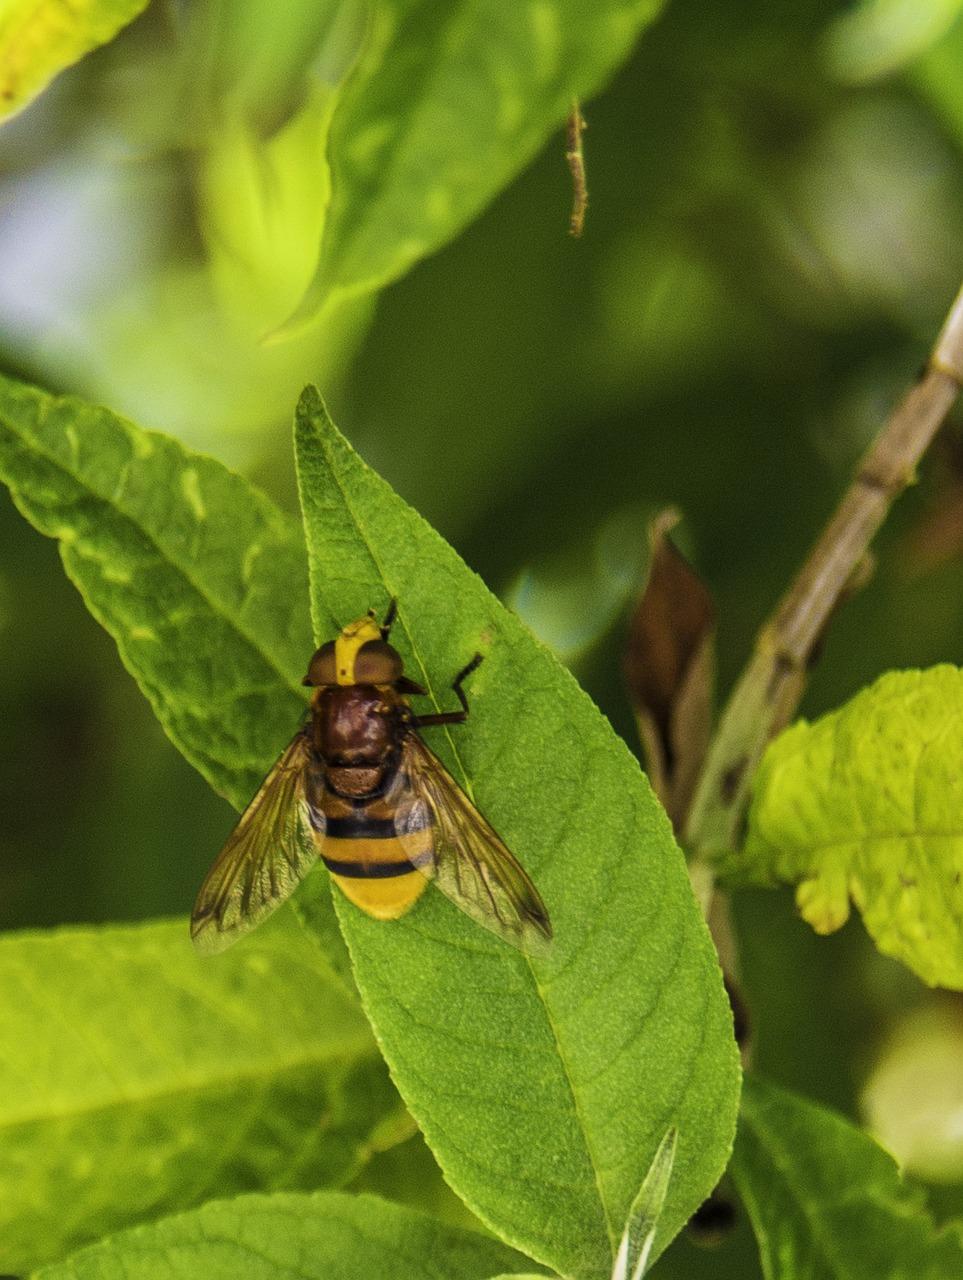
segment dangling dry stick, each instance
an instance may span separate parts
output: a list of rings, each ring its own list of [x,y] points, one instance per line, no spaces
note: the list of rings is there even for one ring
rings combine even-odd
[[[580,237],[583,231],[588,200],[582,140],[582,133],[587,126],[577,99],[573,99],[571,110],[568,118],[566,134],[567,142],[566,157],[572,177],[573,189],[573,204],[570,219],[570,234],[574,237]]]

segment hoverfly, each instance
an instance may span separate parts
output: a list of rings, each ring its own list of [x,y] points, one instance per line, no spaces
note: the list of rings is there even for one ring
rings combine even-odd
[[[257,925],[286,900],[320,857],[345,896],[363,911],[380,920],[398,919],[416,903],[430,880],[470,917],[516,946],[529,949],[552,936],[548,914],[536,888],[522,867],[418,734],[424,726],[463,723],[470,712],[462,684],[482,660],[478,653],[455,678],[452,687],[462,706],[458,711],[416,716],[408,698],[428,692],[404,674],[401,656],[388,641],[397,606],[393,600],[380,626],[372,609],[314,652],[304,683],[314,689],[309,717],[286,747],[240,818],[201,886],[192,914],[191,935],[198,949],[209,954],[224,949]]]

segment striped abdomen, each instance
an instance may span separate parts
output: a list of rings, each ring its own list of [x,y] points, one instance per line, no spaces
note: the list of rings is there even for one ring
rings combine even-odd
[[[395,805],[389,805],[382,796],[356,802],[329,793],[322,800],[327,830],[317,836],[322,859],[340,888],[351,901],[368,914],[379,919],[396,919],[405,913],[418,899],[428,883],[425,873],[432,865],[433,835],[428,814],[408,816],[403,839],[396,834]]]

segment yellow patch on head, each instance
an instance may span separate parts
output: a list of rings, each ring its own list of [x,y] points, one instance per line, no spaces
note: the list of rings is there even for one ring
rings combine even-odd
[[[345,626],[335,641],[335,660],[336,678],[339,685],[348,686],[355,683],[355,666],[357,655],[362,646],[370,641],[381,639],[381,631],[373,617],[369,614]]]

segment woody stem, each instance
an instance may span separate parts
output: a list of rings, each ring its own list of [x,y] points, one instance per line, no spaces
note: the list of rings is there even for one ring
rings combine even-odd
[[[783,599],[759,632],[750,661],[736,685],[723,712],[689,811],[684,837],[692,858],[690,870],[696,895],[707,913],[711,904],[714,881],[713,859],[736,848],[741,835],[753,772],[770,737],[791,718],[803,691],[807,667],[814,647],[894,501],[914,477],[916,466],[938,431],[963,385],[963,288],[950,310],[921,378],[897,406],[857,468],[853,480]]]

